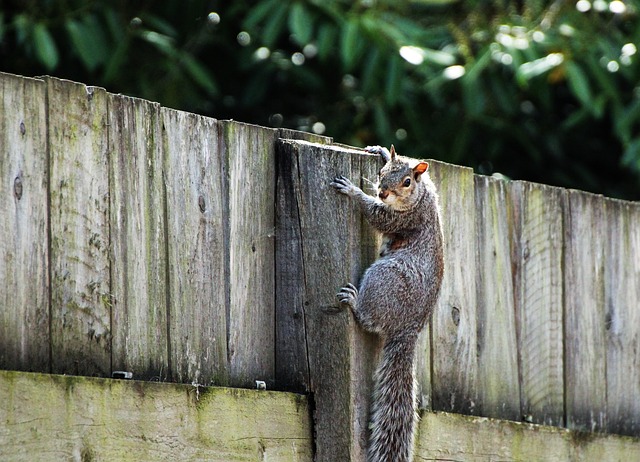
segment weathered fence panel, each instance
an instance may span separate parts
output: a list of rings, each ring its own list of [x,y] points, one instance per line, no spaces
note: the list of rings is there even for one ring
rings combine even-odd
[[[348,282],[357,283],[366,267],[376,258],[379,240],[352,202],[328,186],[333,177],[343,174],[370,191],[380,165],[378,157],[332,144],[325,138],[190,115],[141,100],[108,94],[104,90],[55,79],[26,79],[0,74],[2,94],[0,121],[0,278],[0,368],[106,376],[114,370],[130,370],[139,378],[251,387],[255,380],[266,380],[268,387],[314,393],[318,460],[357,460],[363,457],[371,379],[379,348],[378,340],[360,331],[349,313],[328,314],[336,304],[335,291]],[[416,364],[422,407],[634,435],[640,434],[640,313],[640,204],[611,200],[584,193],[523,182],[508,182],[474,176],[472,170],[432,161],[430,173],[440,191],[445,242],[445,281],[432,324],[421,334]]]
[[[437,162],[430,162],[430,174],[438,189],[443,220],[442,224],[445,244],[445,269],[440,298],[435,310],[432,323],[433,401],[433,409],[474,414],[478,403],[477,321],[476,284],[477,279],[476,266],[476,230],[474,180],[473,170]]]
[[[363,229],[361,214],[353,202],[339,195],[328,184],[337,175],[343,175],[362,185],[363,177],[369,177],[377,162],[376,156],[353,151],[346,155],[344,149],[284,140],[279,145],[278,192],[289,199],[278,201],[278,214],[295,219],[287,225],[296,229],[288,235],[292,238],[292,243],[280,242],[277,255],[279,279],[278,287],[280,314],[286,309],[293,316],[300,313],[305,321],[295,324],[302,332],[291,332],[296,338],[305,338],[307,366],[302,369],[301,378],[314,394],[315,411],[316,461],[363,460],[366,441],[368,398],[371,390],[370,379],[376,347],[372,337],[355,328],[352,313],[329,314],[337,305],[336,293],[338,289],[349,282],[356,283],[361,275],[359,270],[373,259],[368,250],[361,254],[360,241],[371,242],[371,230]],[[291,355],[300,364],[300,350]],[[363,257],[372,259],[368,262],[360,262]],[[308,380],[304,375],[307,370],[309,374]]]
[[[158,104],[118,95],[111,95],[109,99],[110,181],[110,228],[111,232],[113,361],[114,369],[132,371],[140,378],[165,380],[170,375],[168,359],[168,327],[167,320],[168,304],[166,256],[167,252],[165,213],[166,206],[162,164],[162,141],[160,108]]]
[[[505,182],[478,176],[475,180],[475,197],[477,248],[476,278],[478,367],[478,401],[481,408],[478,414],[513,420],[521,420],[517,346],[513,280],[510,253],[512,222],[508,207],[508,187]]]
[[[50,187],[51,267],[51,327],[52,371],[56,373],[93,375],[103,376],[111,372],[111,293],[109,244],[110,240],[109,205],[109,175],[107,94],[105,90],[47,77]]]
[[[592,431],[606,429],[606,348],[604,290],[604,243],[606,228],[606,214],[603,197],[578,191],[567,191],[565,196],[564,231],[564,288],[565,390],[565,401],[567,425],[571,428],[578,428]]]
[[[0,371],[0,444],[4,461],[63,460],[173,461],[177,460],[311,462],[314,454],[312,405],[306,397],[294,394],[220,388],[195,387],[190,385],[121,381],[82,377],[61,376]],[[640,459],[640,440],[624,436],[588,434],[557,428],[438,412],[422,412],[416,440],[416,460],[454,460],[477,461],[495,460],[519,462],[542,461],[633,461]]]
[[[640,365],[640,204],[606,199],[606,226],[602,242],[605,250],[605,315],[604,326],[606,330],[606,392],[607,430],[626,435],[640,435]]]
[[[50,366],[49,307],[49,266],[48,197],[47,132],[46,87],[43,81],[12,76],[0,77],[0,282],[0,364],[3,368],[25,370],[49,371]]]
[[[256,379],[267,381],[271,385],[275,376],[275,281],[274,273],[275,233],[275,145],[277,138],[277,130],[224,121],[222,135],[224,154],[228,167],[226,181],[228,186],[229,228],[228,240],[229,254],[229,298],[228,307],[229,337],[228,354],[232,386],[254,387]]]
[[[511,186],[514,235],[512,241],[512,258],[516,316],[516,331],[518,342],[521,406],[521,412],[524,419],[530,422],[553,425],[564,425],[563,302],[562,257],[563,240],[562,223],[562,189],[524,182],[514,182]]]
[[[169,326],[169,346],[172,377],[175,381],[225,385],[229,383],[229,370],[227,362],[227,305],[228,279],[226,262],[228,237],[225,224],[228,214],[225,198],[225,177],[226,167],[219,142],[220,122],[192,114],[163,108],[161,112],[163,129],[164,173],[166,196],[168,290],[170,294],[168,322]]]

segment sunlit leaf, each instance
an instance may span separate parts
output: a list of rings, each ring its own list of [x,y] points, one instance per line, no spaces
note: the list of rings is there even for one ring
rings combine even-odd
[[[381,51],[377,48],[373,48],[368,54],[364,62],[364,71],[362,74],[362,87],[365,94],[369,94],[375,92],[375,85],[377,81],[380,70],[377,68],[380,66],[381,58]]]
[[[377,133],[382,138],[390,136],[391,132],[391,127],[388,112],[385,106],[378,102],[374,105],[374,121]]]
[[[161,34],[154,31],[150,31],[146,30],[141,32],[140,35],[142,39],[149,43],[153,45],[160,51],[168,55],[173,56],[175,55],[175,51],[174,42],[172,38]]]
[[[33,33],[33,37],[36,56],[41,63],[50,71],[54,69],[57,65],[59,60],[59,54],[56,45],[52,36],[46,27],[43,23],[38,23],[34,26]]]
[[[449,66],[455,64],[456,60],[454,56],[450,53],[443,51],[426,48],[422,48],[422,53],[425,60],[442,66]]]
[[[318,57],[323,61],[334,55],[334,52],[336,47],[337,31],[333,24],[329,23],[325,23],[319,28],[317,41],[318,53]]]
[[[563,55],[560,53],[552,53],[544,57],[518,65],[516,76],[518,81],[521,85],[525,85],[527,81],[531,79],[547,72],[563,63],[564,59]]]
[[[288,4],[279,2],[271,13],[271,15],[267,17],[262,34],[262,40],[265,46],[270,48],[274,46],[277,40],[283,31],[287,16],[288,10]]]
[[[289,28],[298,44],[303,45],[307,44],[311,39],[313,31],[313,17],[302,2],[295,2],[291,8],[288,19]]]
[[[84,65],[89,71],[93,71],[96,67],[104,62],[106,58],[106,47],[104,41],[104,34],[102,34],[102,26],[94,20],[84,24],[74,20],[68,20],[65,25],[74,48]]]
[[[403,62],[398,58],[394,56],[389,61],[387,68],[385,69],[386,77],[385,98],[387,103],[391,106],[395,105],[397,103],[402,90],[402,70]]]
[[[341,43],[340,44],[340,49],[342,61],[348,71],[350,69],[355,65],[359,52],[362,39],[359,30],[359,23],[356,17],[351,17],[346,23],[342,31]]]
[[[14,17],[13,23],[16,33],[17,43],[22,46],[26,41],[27,37],[29,36],[31,31],[32,25],[31,19],[25,14],[19,14]]]
[[[585,107],[592,107],[592,93],[588,79],[586,75],[581,68],[574,61],[570,61],[565,64],[565,68],[568,85],[572,92]]]

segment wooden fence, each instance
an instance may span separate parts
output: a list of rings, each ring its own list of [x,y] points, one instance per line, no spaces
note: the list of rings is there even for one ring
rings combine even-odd
[[[323,309],[336,303],[335,291],[347,282],[357,282],[364,268],[376,257],[378,240],[347,198],[335,193],[327,184],[337,174],[345,175],[370,190],[380,164],[375,156],[333,144],[328,138],[201,117],[75,83],[50,78],[30,79],[0,73],[0,369],[106,376],[115,370],[131,371],[139,379],[251,387],[260,379],[271,389],[313,393],[317,460],[358,460],[363,450],[370,381],[377,354],[377,340],[357,329],[350,314],[327,315]],[[446,248],[446,268],[442,294],[432,322],[422,336],[418,367],[422,406],[429,409],[640,436],[640,204],[519,181],[507,182],[474,175],[470,169],[432,161],[430,172],[440,192]]]

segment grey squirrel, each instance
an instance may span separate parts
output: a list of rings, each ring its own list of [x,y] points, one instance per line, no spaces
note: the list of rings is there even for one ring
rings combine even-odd
[[[370,418],[370,433],[367,455],[367,462],[409,462],[412,458],[417,417],[416,408],[415,355],[418,335],[430,318],[438,298],[444,271],[443,240],[437,191],[427,172],[428,164],[396,155],[394,147],[389,150],[379,146],[364,148],[369,152],[379,154],[386,164],[380,169],[377,198],[368,195],[342,175],[330,183],[337,191],[356,200],[369,223],[383,234],[384,241],[379,258],[364,273],[359,290],[350,283],[336,294],[341,306],[350,308],[359,324],[366,330],[381,335],[383,342],[382,357],[376,372]]]

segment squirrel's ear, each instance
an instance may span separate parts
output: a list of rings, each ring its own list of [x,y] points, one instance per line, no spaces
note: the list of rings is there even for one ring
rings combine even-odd
[[[390,148],[390,159],[393,160],[395,159],[396,155],[396,153],[394,145],[392,144]]]
[[[413,169],[414,174],[414,178],[416,179],[421,175],[427,171],[429,166],[427,162],[420,162],[420,163],[416,165]]]

